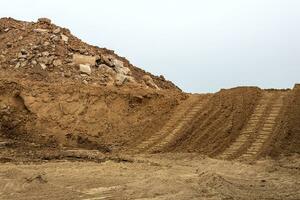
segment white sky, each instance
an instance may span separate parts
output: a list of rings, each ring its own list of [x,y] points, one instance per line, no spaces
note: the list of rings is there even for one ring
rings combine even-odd
[[[295,83],[300,81],[300,0],[294,0],[158,0],[87,0],[83,1],[75,0],[1,0],[0,17],[11,17],[22,20],[35,21],[42,16],[50,18],[58,25],[69,28],[74,35],[91,44],[115,50],[119,55],[126,57],[131,63],[152,73],[158,75],[162,74],[168,79],[172,81],[185,91],[192,92],[215,92],[222,88],[228,88],[243,85],[254,85],[266,88],[291,88]]]

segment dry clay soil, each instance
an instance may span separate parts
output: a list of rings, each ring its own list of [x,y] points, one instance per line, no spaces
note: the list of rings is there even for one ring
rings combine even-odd
[[[300,199],[300,85],[284,90],[265,90],[255,87],[240,87],[223,90],[213,94],[187,94],[180,91],[175,85],[161,77],[156,77],[133,66],[124,58],[119,57],[111,51],[88,45],[76,38],[66,29],[59,30],[70,40],[62,42],[58,36],[54,42],[48,38],[59,28],[46,20],[35,23],[22,22],[6,18],[0,20],[0,45],[1,49],[0,84],[0,199],[80,199],[84,200],[117,199],[293,199]],[[131,72],[130,76],[136,81],[116,85],[104,82],[111,75],[102,72],[100,66],[92,66],[92,75],[83,76],[69,58],[64,58],[75,53],[102,57],[109,55],[121,60]],[[47,60],[47,68],[42,69],[29,59],[35,59],[39,62]],[[49,56],[64,62],[58,68],[49,61]],[[42,34],[31,31],[42,28],[48,31]],[[36,42],[32,51],[25,45]],[[40,50],[50,52],[49,54],[39,53]],[[143,79],[144,75],[148,75],[147,81]],[[19,65],[14,62],[26,63]],[[151,84],[147,83],[150,76]]]

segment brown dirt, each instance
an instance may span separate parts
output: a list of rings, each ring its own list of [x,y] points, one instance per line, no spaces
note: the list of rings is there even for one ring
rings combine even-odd
[[[71,35],[69,30],[59,27],[44,20],[35,23],[18,21],[3,17],[0,21],[0,187],[0,199],[159,199],[299,199],[300,109],[300,85],[295,85],[294,89],[280,90],[273,89],[265,90],[255,87],[240,87],[223,90],[213,94],[185,94],[173,84],[162,77],[156,77],[130,64],[126,59],[116,55],[113,51],[89,45]],[[91,56],[98,61],[91,67],[91,75],[83,74],[72,58],[74,54]],[[105,56],[109,56],[123,63],[112,64]],[[117,75],[125,76],[127,81],[118,82]],[[65,42],[61,34],[69,38]]]

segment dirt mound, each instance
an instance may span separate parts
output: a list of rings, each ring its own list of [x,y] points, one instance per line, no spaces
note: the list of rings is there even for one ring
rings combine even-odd
[[[166,81],[163,76],[157,77],[150,74],[132,65],[124,58],[117,55],[111,50],[89,45],[72,35],[68,29],[62,28],[52,24],[50,20],[45,18],[39,19],[37,23],[19,21],[9,18],[0,18],[0,59],[1,77],[16,75],[19,79],[24,78],[38,81],[53,82],[82,82],[89,85],[116,86],[121,86],[128,85],[140,88],[169,89],[179,90],[172,82]]]
[[[47,145],[62,145],[92,149],[97,149],[103,151],[109,152],[117,149],[140,133],[156,132],[164,124],[167,119],[166,113],[170,112],[181,100],[185,98],[185,95],[177,92],[171,93],[170,90],[167,94],[162,91],[152,90],[128,90],[117,88],[105,88],[74,83],[61,85],[62,84],[46,83],[27,81],[21,83],[2,79],[0,86],[1,93],[0,98],[0,112],[1,130],[2,134],[9,138],[24,139],[30,140]]]
[[[189,120],[185,128],[164,150],[168,151],[185,152],[199,152],[210,155],[216,154],[224,149],[238,134],[238,133],[249,118],[250,115],[253,110],[257,100],[260,96],[262,91],[258,88],[241,87],[228,90],[223,90],[213,95],[206,95],[207,100],[205,102],[202,108],[198,111],[196,116],[193,119]],[[205,97],[201,100],[204,101]]]

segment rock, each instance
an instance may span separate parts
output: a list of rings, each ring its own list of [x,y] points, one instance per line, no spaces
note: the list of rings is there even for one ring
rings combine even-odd
[[[113,67],[114,66],[113,61],[113,57],[110,55],[104,55],[106,56],[102,56],[102,60],[106,63],[105,64],[111,67]]]
[[[110,67],[105,64],[101,64],[100,66],[99,64],[99,70],[103,73],[110,74],[108,75],[115,76],[116,74],[116,72]]]
[[[9,42],[6,44],[7,48],[8,48],[12,47],[12,43]]]
[[[91,69],[89,65],[85,64],[81,64],[79,65],[80,69],[80,72],[85,74],[90,75],[91,73]]]
[[[17,69],[19,68],[21,64],[18,62],[14,68]]]
[[[47,41],[45,41],[43,45],[44,47],[45,45],[45,47],[50,45],[51,44]]]
[[[145,80],[146,85],[152,88],[157,89],[159,90],[160,88],[156,85],[151,77],[152,76],[146,75],[144,75],[143,78],[144,82]]]
[[[31,63],[33,65],[37,65],[37,61],[36,60],[32,60]]]
[[[73,57],[73,63],[78,64],[88,64],[92,66],[94,66],[96,63],[96,57],[94,56],[89,56],[78,54],[74,54]]]
[[[39,17],[38,22],[41,23],[51,24],[51,20],[47,18],[40,18]]]
[[[26,61],[22,62],[20,67],[22,67],[22,68],[26,66],[28,63],[29,62]]]
[[[41,63],[40,65],[43,70],[45,70],[47,67],[45,64]]]
[[[64,72],[64,76],[68,78],[72,76],[72,74],[70,70],[68,70],[65,74]]]
[[[61,29],[59,28],[56,29],[52,31],[54,32],[52,33],[56,34],[60,33]]]
[[[65,42],[67,43],[69,38],[67,36],[63,34],[61,34],[61,39]]]
[[[116,72],[121,74],[126,75],[130,74],[130,72],[131,72],[129,68],[125,67],[119,68],[121,67],[116,67],[115,70]]]
[[[32,31],[40,33],[46,33],[50,31],[46,29],[42,29],[38,28],[40,29],[35,29]]]
[[[42,52],[42,56],[48,57],[50,54],[49,52],[45,51],[46,52]]]
[[[7,32],[11,29],[7,28],[3,30],[5,31],[3,32]]]
[[[57,67],[62,65],[62,61],[58,59],[56,60],[54,60],[53,63],[54,66]]]
[[[117,74],[115,78],[115,84],[118,86],[120,86],[124,84],[127,79],[127,76],[126,76],[122,74]]]
[[[86,80],[81,81],[86,85],[88,85],[88,81]]]

